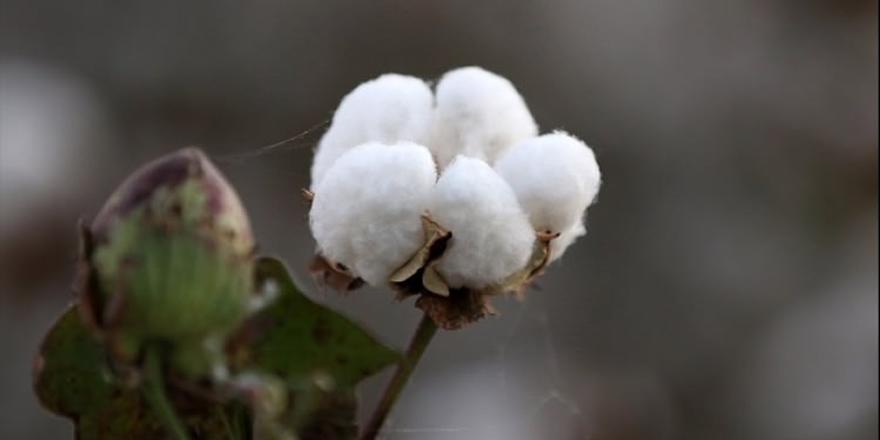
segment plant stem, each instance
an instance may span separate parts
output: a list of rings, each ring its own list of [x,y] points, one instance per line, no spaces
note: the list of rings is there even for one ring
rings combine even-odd
[[[403,359],[399,363],[394,375],[384,391],[380,401],[361,434],[360,440],[374,440],[377,436],[392,408],[437,330],[437,326],[426,313],[422,318],[411,340]]]
[[[155,414],[170,436],[176,440],[189,440],[189,435],[177,415],[167,396],[163,376],[162,356],[163,352],[162,347],[156,344],[152,344],[145,347],[145,380],[143,386],[144,396],[152,407]]]

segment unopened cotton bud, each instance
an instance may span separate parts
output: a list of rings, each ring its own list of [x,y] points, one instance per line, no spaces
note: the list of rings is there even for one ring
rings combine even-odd
[[[428,148],[404,141],[393,145],[372,142],[355,147],[340,157],[316,187],[310,214],[310,225],[320,251],[323,255],[348,267],[356,275],[373,285],[384,285],[393,271],[405,263],[424,243],[421,216],[426,209],[436,178],[435,165]]]
[[[431,147],[441,167],[445,166],[458,154],[481,159],[491,163],[514,143],[537,134],[537,126],[522,97],[507,79],[478,67],[466,67],[450,71],[443,76],[436,87],[436,106],[432,131]]]
[[[360,85],[343,98],[333,117],[331,125],[319,143],[314,159],[311,171],[312,184],[310,189],[314,190],[327,171],[339,157],[357,145],[369,142],[379,142],[391,144],[401,141],[408,141],[424,145],[429,140],[433,100],[433,95],[428,85],[422,80],[414,77],[395,74],[386,74]]]
[[[118,355],[125,361],[134,361],[143,343],[159,341],[172,347],[172,359],[176,367],[192,374],[205,374],[211,361],[221,351],[204,348],[209,336],[222,336],[237,326],[246,312],[246,303],[252,293],[253,239],[246,214],[234,190],[200,150],[187,148],[163,157],[142,167],[130,176],[113,194],[92,223],[88,236],[89,253],[81,264],[91,267],[80,281],[83,312],[105,332]]]
[[[564,132],[557,132],[525,140],[515,145],[496,162],[495,169],[504,178],[514,191],[520,204],[529,217],[531,223],[535,230],[553,233],[561,233],[570,229],[581,221],[586,209],[593,201],[600,187],[601,177],[599,168],[592,150],[580,140]]]
[[[430,211],[432,217],[436,222],[453,233],[447,250],[437,262],[436,268],[449,286],[455,288],[466,287],[478,289],[498,283],[525,266],[532,252],[535,234],[510,187],[491,167],[481,160],[458,155],[439,178],[431,198]]]

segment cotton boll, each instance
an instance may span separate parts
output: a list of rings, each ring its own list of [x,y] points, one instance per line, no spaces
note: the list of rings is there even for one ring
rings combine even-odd
[[[390,145],[373,142],[355,147],[340,157],[316,187],[310,213],[310,227],[322,254],[347,266],[356,274],[372,285],[384,285],[393,271],[403,265],[422,245],[424,240],[421,218],[427,207],[436,179],[435,165],[428,148],[407,142]]]
[[[354,146],[369,142],[379,142],[391,144],[401,141],[408,141],[425,145],[429,139],[433,104],[433,95],[428,85],[422,80],[414,77],[395,74],[386,74],[360,85],[343,98],[335,113],[330,127],[319,143],[311,169],[312,187],[313,191],[329,169],[338,158]]]
[[[535,239],[535,234],[510,187],[490,166],[481,160],[458,155],[441,176],[437,183],[431,198],[430,212],[433,219],[453,233],[449,246],[435,267],[450,287],[457,288],[461,287],[482,288],[498,282],[524,267],[530,257]]]
[[[550,252],[548,260],[548,263],[556,260],[562,256],[567,248],[576,241],[576,239],[586,234],[586,230],[583,221],[579,221],[567,230],[562,231],[558,237],[550,241]]]
[[[441,167],[446,165],[458,154],[481,159],[491,163],[514,143],[537,134],[537,127],[523,99],[512,84],[507,79],[477,67],[466,67],[447,72],[436,86],[436,105],[430,146]]]
[[[572,228],[575,224],[580,222],[586,209],[593,201],[598,192],[601,181],[601,174],[592,150],[581,141],[563,131],[525,140],[515,145],[496,162],[495,169],[507,182],[516,194],[518,201],[528,215],[532,225],[536,230],[560,233]]]

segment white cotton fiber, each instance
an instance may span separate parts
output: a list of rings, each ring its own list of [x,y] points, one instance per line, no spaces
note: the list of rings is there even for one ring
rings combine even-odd
[[[577,223],[568,229],[561,232],[561,234],[550,242],[550,251],[548,263],[560,258],[568,247],[578,238],[586,234],[586,230],[583,221],[579,220]]]
[[[408,141],[424,145],[429,141],[433,103],[433,95],[428,85],[422,80],[414,77],[395,74],[386,74],[360,85],[343,98],[333,117],[332,124],[319,143],[314,159],[311,171],[312,184],[310,189],[315,190],[327,171],[340,156],[355,146],[369,142],[379,142],[391,144],[401,141]]]
[[[581,221],[586,209],[593,201],[600,187],[601,177],[599,168],[592,150],[583,142],[564,132],[557,132],[525,140],[515,145],[496,162],[495,169],[507,182],[515,193],[520,204],[529,217],[531,223],[535,230],[562,233]]]
[[[430,147],[441,167],[445,166],[458,154],[481,159],[491,163],[510,146],[519,141],[537,135],[537,126],[524,101],[511,82],[502,77],[478,67],[466,67],[450,71],[443,76],[436,87],[436,105]]]
[[[509,186],[490,166],[481,160],[458,155],[440,177],[431,198],[430,212],[433,219],[452,232],[452,238],[446,251],[437,263],[436,268],[447,283],[454,288],[465,287],[482,288],[498,282],[524,267],[530,257],[535,239],[535,234]]]
[[[340,157],[316,186],[310,214],[310,225],[321,254],[345,265],[371,285],[385,285],[390,274],[414,255],[424,242],[421,218],[427,207],[436,179],[435,163],[426,147],[407,142],[390,145],[374,142],[357,146]]]

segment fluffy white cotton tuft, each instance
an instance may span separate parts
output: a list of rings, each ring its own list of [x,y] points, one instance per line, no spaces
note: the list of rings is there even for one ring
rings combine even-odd
[[[436,105],[430,146],[442,168],[458,154],[481,159],[491,163],[514,143],[537,134],[537,126],[523,99],[512,84],[507,79],[478,67],[466,67],[450,71],[443,76],[436,87]]]
[[[457,156],[440,177],[431,198],[430,211],[433,219],[452,232],[452,237],[448,248],[435,267],[452,288],[466,287],[482,288],[498,282],[524,267],[530,257],[535,239],[535,234],[525,214],[520,208],[514,193],[503,179],[484,161],[463,156]]]
[[[423,245],[424,237],[422,229],[421,216],[427,208],[436,179],[435,163],[426,147],[407,142],[390,145],[373,142],[355,147],[340,157],[316,186],[310,214],[310,225],[321,254],[345,265],[371,285],[385,285],[390,274],[405,263]]]
[[[557,132],[525,140],[515,145],[496,162],[495,169],[504,178],[514,191],[520,204],[529,217],[531,223],[535,230],[561,233],[572,228],[576,223],[580,223],[586,209],[593,201],[599,190],[601,179],[600,171],[592,150],[580,140],[564,132]]]
[[[433,95],[428,85],[422,79],[396,74],[386,74],[360,85],[343,98],[335,113],[330,127],[321,140],[316,151],[311,171],[312,183],[311,187],[313,191],[337,159],[350,149],[358,145],[369,142],[379,142],[391,144],[401,141],[408,141],[424,145],[429,141],[433,106]]]
[[[586,234],[586,230],[583,221],[579,221],[567,230],[562,231],[558,237],[550,242],[550,251],[548,263],[556,260],[561,257],[567,248],[576,241],[576,239]]]

